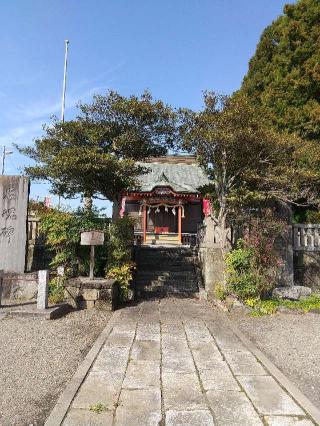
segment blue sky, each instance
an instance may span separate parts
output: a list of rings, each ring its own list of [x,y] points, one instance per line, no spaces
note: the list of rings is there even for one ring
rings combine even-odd
[[[66,110],[65,119],[74,117],[77,100],[89,101],[93,94],[115,89],[124,95],[140,94],[147,88],[156,98],[160,98],[173,106],[182,106],[198,109],[202,108],[202,91],[208,88],[227,95],[237,89],[240,85],[263,29],[282,13],[283,5],[289,1],[277,0],[56,0],[1,0],[0,29],[2,65],[0,69],[0,146],[16,143],[27,145],[31,143],[34,137],[41,134],[42,124],[50,122],[50,117],[54,114],[60,116],[64,52],[64,39],[70,39]],[[14,152],[6,161],[6,174],[16,174],[29,160]],[[44,184],[32,184],[30,196],[43,198],[48,192],[48,186]],[[66,204],[76,205],[74,201]]]

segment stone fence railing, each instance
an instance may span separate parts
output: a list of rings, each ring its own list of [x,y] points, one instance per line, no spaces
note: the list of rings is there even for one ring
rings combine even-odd
[[[320,251],[320,224],[293,224],[293,247],[295,251]]]
[[[293,251],[299,251],[320,252],[320,224],[292,224],[292,233]],[[210,228],[206,224],[202,224],[198,227],[197,240],[197,246],[200,246],[205,243],[209,240],[212,244],[219,244],[219,238],[218,229],[215,223],[210,223]],[[230,229],[228,236],[230,243],[234,245],[237,239],[235,234],[236,234],[234,229]]]
[[[50,258],[50,253],[45,247],[45,243],[44,238],[40,231],[39,227],[40,223],[40,219],[34,216],[29,216],[27,223],[27,245],[26,264],[25,268],[27,272],[30,272],[42,269],[47,269],[49,264]]]
[[[40,234],[39,231],[39,225],[40,219],[32,216],[30,216],[28,217],[27,228],[27,239],[29,243],[33,243],[34,244],[37,239],[38,239]]]
[[[207,219],[205,223],[198,225],[197,232],[197,237],[196,242],[197,247],[204,246],[202,245],[220,247],[221,245],[220,241],[221,235],[216,220]],[[227,239],[227,243],[231,245],[231,246],[235,244],[236,240],[236,234],[234,229],[232,227],[228,228],[226,237]]]

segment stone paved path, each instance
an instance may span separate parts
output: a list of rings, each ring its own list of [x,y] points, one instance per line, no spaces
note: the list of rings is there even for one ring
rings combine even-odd
[[[65,419],[63,425],[86,425],[141,426],[145,425],[188,426],[237,425],[254,426],[258,425],[285,426],[297,425],[306,426],[314,424],[307,418],[304,412],[270,375],[227,326],[218,312],[204,302],[184,299],[163,299],[159,301],[148,301],[136,306],[123,309],[120,314],[120,318],[110,334],[73,401]],[[107,410],[99,414],[89,410],[90,406],[102,403]]]

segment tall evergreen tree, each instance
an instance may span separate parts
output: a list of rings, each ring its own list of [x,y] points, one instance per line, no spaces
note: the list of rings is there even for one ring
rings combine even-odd
[[[320,0],[298,0],[296,4],[292,4],[284,6],[284,14],[277,19],[264,30],[254,55],[249,64],[249,70],[243,82],[241,90],[252,98],[254,102],[263,106],[270,112],[272,121],[278,129],[298,133],[301,137],[312,140],[320,140]]]

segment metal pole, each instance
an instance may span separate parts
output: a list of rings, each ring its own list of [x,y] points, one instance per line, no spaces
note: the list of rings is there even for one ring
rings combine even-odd
[[[62,96],[61,115],[61,120],[63,124],[64,122],[65,102],[66,95],[66,91],[67,71],[67,66],[68,52],[68,48],[69,40],[65,40],[65,52],[64,67],[63,86]],[[58,209],[60,209],[60,204],[61,196],[59,193],[58,200]]]
[[[69,40],[65,40],[65,53],[64,70],[63,87],[62,100],[61,117],[61,121],[64,122],[65,101],[66,93],[66,86],[67,70],[67,66],[68,48]]]
[[[5,159],[6,149],[5,145],[3,148],[2,159],[2,170],[1,174],[4,175]]]

